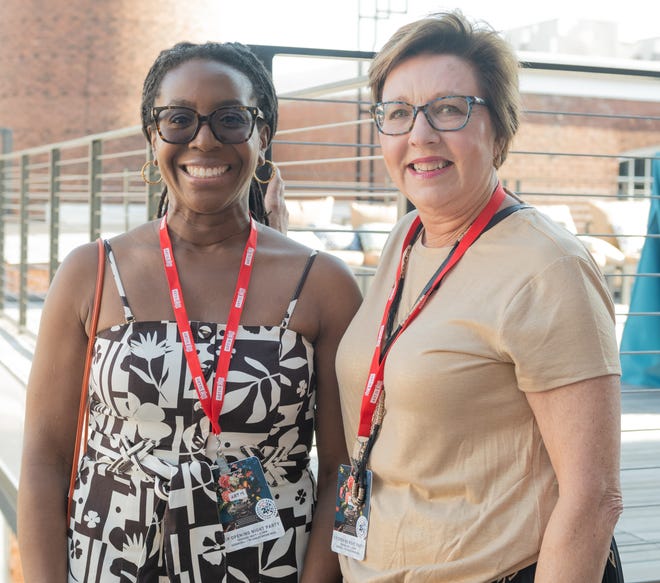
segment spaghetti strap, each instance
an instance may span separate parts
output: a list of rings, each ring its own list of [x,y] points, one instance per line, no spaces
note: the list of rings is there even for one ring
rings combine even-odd
[[[121,280],[114,255],[114,254],[108,241],[104,239],[103,241],[106,253],[111,269],[112,274],[121,300],[123,305],[125,321],[127,323],[131,323],[135,321],[135,318],[130,308]]]
[[[314,250],[308,258],[297,286],[288,306],[286,312],[280,325],[281,328],[288,328],[289,323],[295,309],[298,299],[313,263],[319,251]]]

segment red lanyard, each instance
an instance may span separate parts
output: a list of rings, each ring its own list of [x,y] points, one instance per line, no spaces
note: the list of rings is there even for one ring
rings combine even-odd
[[[383,385],[385,361],[391,347],[403,332],[420,313],[430,296],[439,286],[445,275],[463,256],[468,249],[486,228],[504,199],[506,193],[499,183],[489,202],[451,252],[449,256],[431,280],[404,321],[386,341],[385,348],[381,351],[388,321],[391,321],[391,313],[397,309],[400,298],[399,291],[404,282],[408,256],[414,241],[421,228],[421,221],[417,216],[411,226],[402,245],[401,257],[397,270],[395,281],[386,303],[362,399],[358,436],[366,438],[370,436],[372,419]]]
[[[250,220],[250,233],[244,249],[241,266],[220,352],[212,394],[210,392],[202,371],[187,313],[184,303],[180,281],[174,258],[172,246],[167,227],[165,215],[160,222],[160,242],[173,310],[184,349],[184,353],[198,397],[205,413],[210,420],[214,434],[219,435],[221,431],[219,419],[224,400],[226,383],[234,344],[249,285],[257,242],[257,231],[251,217]]]

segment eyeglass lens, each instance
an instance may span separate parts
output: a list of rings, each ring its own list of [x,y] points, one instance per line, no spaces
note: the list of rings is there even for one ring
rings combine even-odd
[[[430,124],[435,130],[448,131],[460,129],[466,124],[469,116],[471,105],[468,97],[443,97],[436,99],[421,107],[417,107],[418,113],[424,111]],[[409,104],[400,102],[385,102],[376,107],[376,119],[381,130],[387,134],[397,134],[410,132],[413,126],[415,117],[415,107]]]
[[[242,143],[248,140],[252,132],[255,119],[251,111],[240,107],[224,107],[216,110],[208,116],[208,122],[214,135],[221,143],[230,144]],[[159,111],[156,122],[161,135],[164,140],[174,143],[182,144],[190,142],[196,135],[200,122],[200,116],[193,109],[183,108],[170,108]]]

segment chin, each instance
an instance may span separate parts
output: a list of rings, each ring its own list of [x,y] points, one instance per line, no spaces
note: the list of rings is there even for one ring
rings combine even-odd
[[[450,203],[456,198],[453,194],[447,193],[436,188],[427,190],[428,191],[411,193],[405,196],[409,202],[417,208],[426,208],[431,210],[441,208]]]

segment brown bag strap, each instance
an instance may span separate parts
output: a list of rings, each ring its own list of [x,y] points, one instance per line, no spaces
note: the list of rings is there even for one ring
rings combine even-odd
[[[99,237],[97,241],[98,247],[98,265],[95,292],[92,315],[88,339],[88,343],[82,383],[81,394],[74,450],[68,495],[67,508],[67,529],[70,522],[71,503],[76,480],[81,449],[87,440],[87,429],[89,413],[88,402],[88,388],[91,364],[98,322],[103,285],[105,264],[105,251],[103,241]]]

